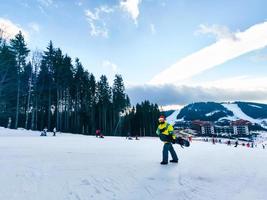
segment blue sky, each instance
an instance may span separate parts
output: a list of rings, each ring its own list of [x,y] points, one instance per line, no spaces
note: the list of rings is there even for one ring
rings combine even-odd
[[[212,66],[189,77],[164,83],[168,76],[161,73],[181,60],[224,39],[232,40],[236,33],[243,32],[256,25],[266,23],[267,15],[266,10],[267,4],[266,0],[226,0],[222,1],[206,0],[199,1],[193,0],[52,0],[18,0],[6,1],[2,0],[0,7],[0,24],[6,24],[11,29],[19,28],[23,30],[27,36],[28,43],[31,49],[39,48],[43,50],[47,45],[49,40],[53,40],[55,46],[60,48],[74,58],[79,57],[85,68],[94,73],[97,77],[101,74],[105,74],[111,79],[116,72],[122,74],[133,103],[146,99],[150,99],[162,105],[181,105],[200,100],[206,101],[211,100],[225,101],[230,100],[241,100],[267,102],[267,66],[267,52],[266,45],[254,47],[254,49],[230,59],[226,59],[222,64]],[[176,73],[188,69],[182,68],[178,65]],[[187,94],[185,90],[180,88],[188,88],[193,94]],[[166,92],[172,86],[172,95]],[[257,32],[250,37],[258,37]],[[207,55],[201,60],[210,59]],[[161,93],[164,98],[158,98]],[[215,93],[220,90],[220,94]]]

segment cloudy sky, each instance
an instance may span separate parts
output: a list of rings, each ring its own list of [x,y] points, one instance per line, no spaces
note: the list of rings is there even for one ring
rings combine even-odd
[[[172,105],[181,105],[198,101],[231,101],[238,100],[263,102],[267,103],[267,15],[266,10],[267,4],[266,0],[226,0],[222,1],[206,0],[197,1],[193,0],[34,0],[2,0],[0,7],[0,26],[6,30],[6,38],[12,37],[18,30],[22,30],[31,49],[44,49],[51,39],[56,47],[60,47],[72,57],[79,57],[86,69],[98,77],[102,74],[106,74],[111,81],[116,73],[122,74],[129,94],[133,104],[142,100],[148,99],[163,106]]]

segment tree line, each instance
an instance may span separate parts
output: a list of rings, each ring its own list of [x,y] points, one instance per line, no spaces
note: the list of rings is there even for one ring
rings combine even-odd
[[[18,33],[14,38],[7,41],[2,38],[0,28],[0,126],[15,128],[22,127],[26,129],[39,130],[46,128],[51,131],[55,126],[58,131],[85,134],[95,134],[95,130],[100,129],[104,135],[125,135],[132,131],[136,135],[151,135],[155,130],[155,123],[159,114],[158,106],[147,101],[138,104],[134,107],[131,107],[130,100],[126,93],[122,75],[116,74],[112,86],[109,85],[107,77],[103,74],[97,81],[93,74],[84,69],[83,65],[77,57],[73,62],[71,57],[63,53],[60,48],[55,48],[51,40],[47,47],[43,52],[37,51],[30,51],[21,32]]]

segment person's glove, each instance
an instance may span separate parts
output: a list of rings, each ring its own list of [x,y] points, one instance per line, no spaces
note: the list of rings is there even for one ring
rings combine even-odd
[[[162,133],[167,130],[165,126],[164,128],[160,129],[161,134]]]
[[[173,134],[171,137],[172,140],[171,141],[174,145],[176,142],[176,135]]]

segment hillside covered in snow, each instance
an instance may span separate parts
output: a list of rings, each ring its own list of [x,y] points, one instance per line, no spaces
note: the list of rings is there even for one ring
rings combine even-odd
[[[180,110],[175,111],[174,113],[167,118],[169,122],[173,124],[175,120],[183,121],[181,120],[187,121],[200,120],[207,121],[211,121],[216,122],[214,121],[229,120],[233,120],[242,119],[250,121],[250,122],[259,124],[262,128],[267,128],[267,105],[263,104],[248,102],[237,102],[227,103],[205,102],[198,102],[187,105]]]
[[[163,143],[157,138],[142,138],[138,140],[129,140],[117,137],[106,137],[102,139],[90,136],[67,134],[59,134],[54,138],[50,133],[48,137],[40,137],[38,132],[0,128],[0,148],[1,152],[0,161],[1,170],[0,177],[0,199],[13,200],[103,200],[111,199],[116,200],[135,200],[139,199],[152,200],[160,200],[164,199],[175,200],[226,200],[265,200],[267,195],[266,187],[267,177],[266,168],[267,156],[266,151],[258,145],[258,148],[249,148],[241,146],[237,148],[223,144],[212,144],[194,140],[189,148],[182,149],[179,145],[174,146],[179,158],[179,164],[170,163],[165,166],[160,165]]]

